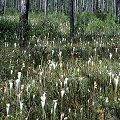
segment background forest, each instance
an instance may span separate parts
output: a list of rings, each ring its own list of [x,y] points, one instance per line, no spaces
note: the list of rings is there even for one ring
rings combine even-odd
[[[3,120],[120,120],[120,44],[120,0],[0,0],[0,119]]]

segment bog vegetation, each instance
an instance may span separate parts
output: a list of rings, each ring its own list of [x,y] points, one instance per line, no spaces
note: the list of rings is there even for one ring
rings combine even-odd
[[[5,16],[0,16],[0,119],[3,120],[63,120],[112,120],[119,120],[120,118],[120,46],[120,25],[115,23],[115,18],[109,14],[100,12],[101,13],[93,13],[83,12],[74,16],[75,21],[74,40],[69,38],[69,16],[66,14],[58,14],[58,15],[51,13],[48,16],[47,20],[44,20],[39,12],[29,12],[29,24],[28,28],[26,35],[28,40],[25,47],[23,48],[20,47],[20,34],[19,13],[16,11],[8,11]]]

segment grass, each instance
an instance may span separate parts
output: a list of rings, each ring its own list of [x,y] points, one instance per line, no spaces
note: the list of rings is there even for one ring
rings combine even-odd
[[[9,30],[9,34],[4,28],[4,33],[0,28],[2,35],[0,39],[2,44],[0,46],[0,67],[1,65],[0,74],[0,119],[9,120],[37,119],[41,120],[60,120],[64,119],[73,120],[98,120],[105,119],[109,120],[112,119],[116,120],[120,119],[120,82],[119,84],[120,76],[120,52],[119,27],[109,15],[103,20],[97,16],[93,14],[83,13],[81,15],[75,16],[75,21],[80,21],[75,23],[75,38],[74,42],[69,40],[69,22],[68,16],[63,15],[61,20],[61,16],[55,17],[52,13],[49,17],[47,22],[40,19],[42,18],[33,13],[30,13],[29,20],[30,20],[29,41],[28,45],[23,49],[20,48],[19,43],[19,27],[18,20],[15,18],[16,23],[13,24],[13,19],[8,20],[1,18],[0,21],[4,22],[1,25],[9,24],[5,27],[13,28]],[[17,29],[11,26],[18,26],[17,31],[15,35],[11,34],[11,30],[14,34],[14,29]],[[108,22],[107,17],[110,17]],[[111,28],[112,24],[114,26]],[[13,35],[14,37],[10,37]]]

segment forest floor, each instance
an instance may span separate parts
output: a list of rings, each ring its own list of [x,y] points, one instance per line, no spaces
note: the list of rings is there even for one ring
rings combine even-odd
[[[23,48],[20,47],[20,43],[21,41],[19,35],[20,35],[19,14],[14,15],[12,16],[0,17],[0,87],[0,119],[7,120],[21,120],[25,119],[48,120],[99,120],[119,120],[120,118],[120,56],[120,26],[114,22],[114,18],[109,15],[103,18],[99,15],[84,12],[75,16],[75,37],[71,40],[69,37],[69,17],[63,14],[56,17],[54,14],[50,14],[47,20],[42,19],[41,14],[35,13],[30,13],[29,18],[29,28],[26,33],[27,45]]]

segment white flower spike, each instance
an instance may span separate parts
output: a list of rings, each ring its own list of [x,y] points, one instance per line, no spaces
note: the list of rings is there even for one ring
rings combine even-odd
[[[10,103],[6,104],[6,108],[7,116],[9,116],[10,104],[8,104]]]
[[[45,91],[42,97],[41,95],[41,99],[42,109],[44,109],[46,97],[45,95],[46,95]]]
[[[19,72],[18,72],[18,78],[20,81],[21,75],[23,73]]]

